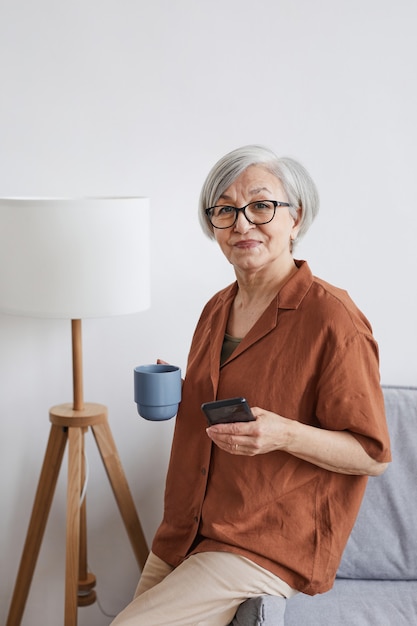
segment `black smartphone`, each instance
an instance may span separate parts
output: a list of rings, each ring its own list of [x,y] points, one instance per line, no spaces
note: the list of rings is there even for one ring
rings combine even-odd
[[[203,403],[201,407],[206,416],[208,422],[210,426],[216,424],[238,422],[254,421],[255,419],[245,398],[241,397],[237,397],[228,399]]]

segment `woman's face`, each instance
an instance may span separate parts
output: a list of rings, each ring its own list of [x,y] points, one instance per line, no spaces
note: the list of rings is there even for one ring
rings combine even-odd
[[[227,229],[214,229],[214,236],[225,256],[234,267],[237,273],[241,272],[248,273],[263,271],[284,271],[293,264],[290,241],[291,237],[295,238],[299,228],[298,223],[291,215],[287,207],[277,207],[275,215],[272,221],[263,225],[253,225],[244,217],[243,212],[239,212],[237,220],[233,226]],[[255,200],[272,200],[284,202],[288,200],[281,183],[277,178],[261,165],[254,165],[247,168],[221,196],[215,204],[241,207]]]

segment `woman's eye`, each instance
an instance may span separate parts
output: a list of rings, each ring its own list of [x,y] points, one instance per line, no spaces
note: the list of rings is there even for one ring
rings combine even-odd
[[[234,212],[235,211],[234,207],[228,206],[221,206],[223,207],[218,207],[218,215],[228,215]]]

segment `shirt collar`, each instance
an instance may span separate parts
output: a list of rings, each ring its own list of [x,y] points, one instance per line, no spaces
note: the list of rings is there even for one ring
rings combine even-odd
[[[297,309],[312,285],[314,279],[307,262],[303,260],[295,260],[298,270],[282,287],[277,295],[277,302],[278,308],[285,309]]]

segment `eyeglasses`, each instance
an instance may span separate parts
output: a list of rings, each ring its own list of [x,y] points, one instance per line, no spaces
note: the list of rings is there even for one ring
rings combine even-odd
[[[212,226],[218,229],[224,229],[232,227],[238,219],[239,212],[242,212],[249,223],[256,225],[260,225],[268,223],[274,218],[277,207],[291,207],[289,203],[270,200],[258,200],[249,203],[241,208],[225,205],[219,205],[205,209],[205,212]]]

